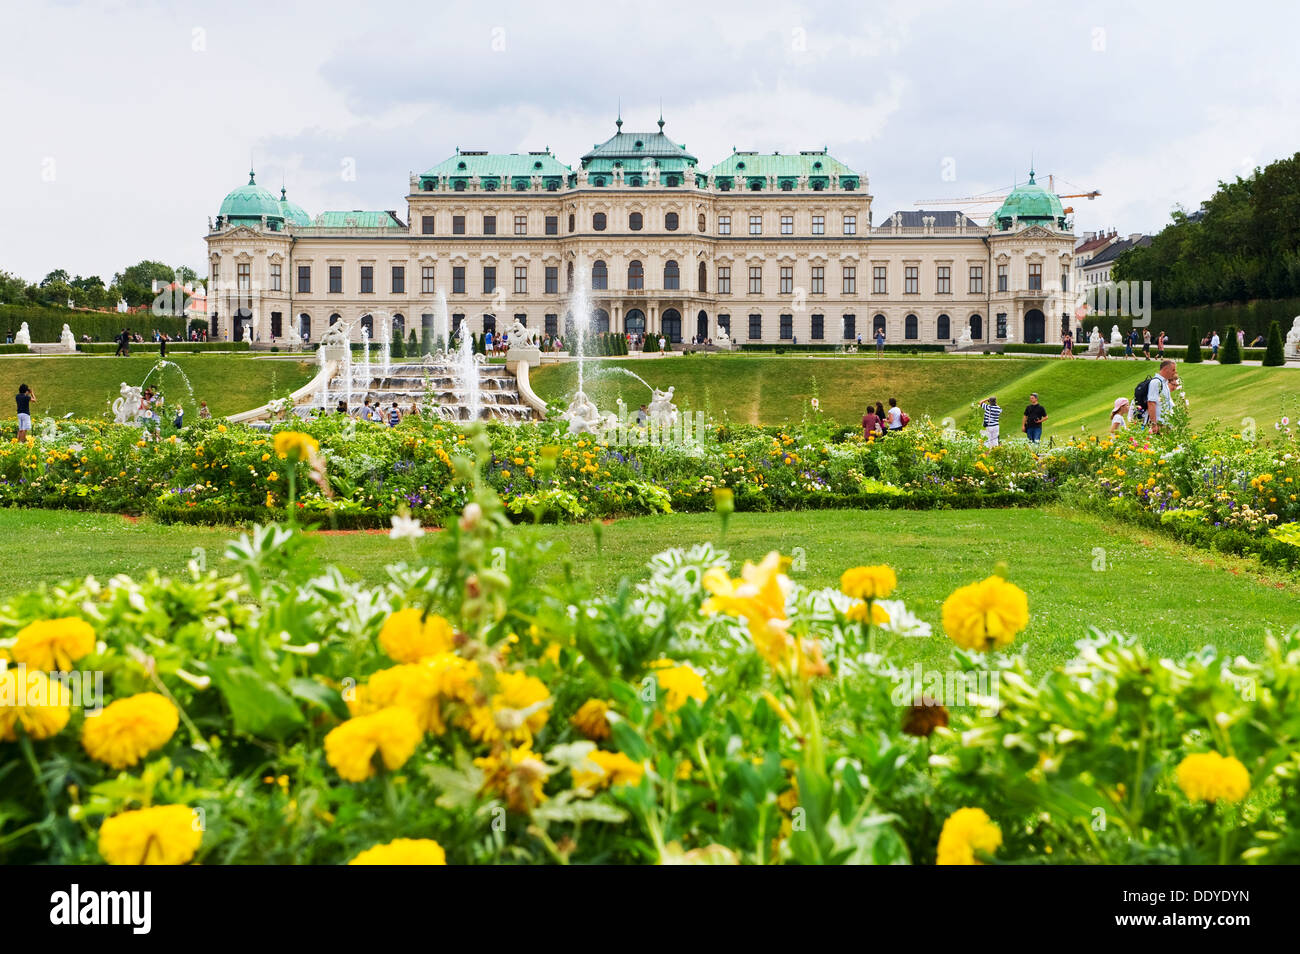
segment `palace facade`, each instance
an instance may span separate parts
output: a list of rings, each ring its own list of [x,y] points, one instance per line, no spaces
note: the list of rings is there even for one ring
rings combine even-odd
[[[410,180],[404,217],[396,211],[326,211],[312,218],[281,191],[279,199],[251,178],[227,195],[208,231],[209,318],[215,338],[316,339],[340,320],[382,339],[384,321],[404,336],[417,327],[429,338],[442,296],[454,328],[466,321],[474,332],[503,329],[515,318],[548,334],[565,334],[574,295],[587,294],[593,310],[592,330],[661,334],[672,342],[717,338],[723,329],[736,343],[870,343],[880,328],[889,344],[956,344],[967,328],[974,343],[1057,341],[1075,308],[1070,281],[1074,238],[1059,199],[1033,180],[1017,187],[985,225],[955,211],[898,211],[873,228],[868,178],[819,149],[784,155],[737,151],[709,169],[662,131],[623,133],[621,117],[615,134],[583,155],[575,171],[548,151],[512,154],[461,151]]]

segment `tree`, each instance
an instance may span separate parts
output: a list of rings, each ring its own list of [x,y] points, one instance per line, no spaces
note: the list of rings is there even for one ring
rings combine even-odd
[[[412,357],[416,357],[420,355],[417,333],[413,326],[410,330],[407,345],[407,354]]]
[[[1262,363],[1265,366],[1275,367],[1286,365],[1286,356],[1284,350],[1284,343],[1280,325],[1276,320],[1270,324],[1266,353]]]
[[[1226,332],[1226,336],[1222,344],[1219,360],[1219,364],[1241,364],[1242,360],[1241,350],[1238,339],[1238,330],[1236,325],[1228,325]]]
[[[40,287],[45,288],[54,284],[61,284],[66,285],[70,284],[71,277],[67,271],[63,269],[55,269],[46,275],[44,279],[40,282]]]
[[[1189,338],[1185,360],[1187,364],[1201,363],[1203,360],[1200,348],[1200,340],[1199,329],[1193,324],[1189,330]]]
[[[405,357],[404,339],[398,328],[398,333],[393,336],[390,348],[390,356],[394,358],[401,358]]]

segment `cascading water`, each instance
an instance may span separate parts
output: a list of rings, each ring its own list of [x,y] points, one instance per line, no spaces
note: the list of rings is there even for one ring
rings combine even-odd
[[[391,345],[392,327],[392,319],[386,312],[379,315],[381,327],[380,346],[380,359],[381,377],[387,379],[391,372],[391,361],[392,349]]]
[[[590,299],[585,279],[586,269],[580,259],[575,270],[577,277],[574,294],[571,305],[576,341],[578,364],[578,393],[584,393],[584,376],[585,340],[590,320]]]
[[[463,400],[468,409],[470,422],[479,420],[482,408],[482,398],[478,364],[473,349],[470,336],[462,324],[456,360],[456,366],[460,381]]]
[[[435,311],[434,340],[432,347],[427,347],[425,351],[437,354],[450,351],[450,335],[448,306],[445,291],[440,286],[437,290],[437,306]]]
[[[358,366],[360,374],[360,386],[363,396],[369,388],[372,377],[371,370],[370,347],[370,337],[368,329],[363,328],[361,333],[362,349],[362,356]]]

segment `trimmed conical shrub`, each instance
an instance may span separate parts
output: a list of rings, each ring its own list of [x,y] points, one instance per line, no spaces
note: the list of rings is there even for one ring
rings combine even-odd
[[[1200,338],[1198,326],[1192,325],[1189,330],[1189,338],[1185,362],[1189,364],[1201,363],[1203,359],[1200,347]]]
[[[1286,359],[1284,348],[1284,341],[1279,323],[1274,320],[1270,326],[1265,357],[1262,362],[1264,366],[1272,367],[1285,365]]]
[[[1239,343],[1237,326],[1229,325],[1226,330],[1226,336],[1221,345],[1219,360],[1219,364],[1242,364],[1241,348]]]
[[[404,358],[406,353],[403,336],[399,333],[393,339],[390,348],[390,355],[394,358]]]

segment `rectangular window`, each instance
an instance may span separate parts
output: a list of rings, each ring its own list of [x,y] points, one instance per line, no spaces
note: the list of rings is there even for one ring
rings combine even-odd
[[[374,266],[360,266],[360,293],[366,294],[374,292]]]
[[[719,294],[731,294],[731,270],[729,266],[719,266],[717,270],[717,285]]]
[[[1068,270],[1061,270],[1061,292],[1069,292],[1069,274]]]
[[[251,265],[248,263],[239,263],[237,266],[237,287],[239,291],[244,292],[251,290]]]
[[[905,281],[904,294],[919,294],[919,266],[905,266]]]
[[[793,216],[789,215],[782,215],[780,221],[780,230],[782,235],[791,235],[794,233]]]
[[[431,235],[435,234],[435,216],[431,215],[423,215],[421,218],[421,234],[427,235]]]
[[[1007,336],[1007,313],[998,313],[996,316],[996,336],[1000,339],[1005,339]]]
[[[545,335],[553,337],[558,336],[558,315],[554,314],[548,314],[544,316]]]
[[[526,294],[528,290],[528,271],[527,266],[516,266],[514,269],[514,292],[517,294]]]
[[[843,317],[843,338],[846,340],[853,340],[856,336],[856,316],[853,314],[845,314]]]
[[[728,215],[720,215],[718,218],[718,234],[723,235],[731,235],[731,217]]]
[[[779,326],[780,338],[783,340],[791,340],[793,336],[793,316],[790,314],[783,314],[779,316]]]
[[[329,266],[329,293],[341,294],[343,290],[342,266]]]
[[[451,334],[454,336],[459,330],[464,321],[465,317],[464,313],[456,313],[452,315],[452,323]]]
[[[750,340],[759,340],[762,336],[762,319],[761,314],[751,314],[749,317],[749,334],[748,336]]]
[[[514,218],[514,235],[527,235],[527,215],[516,215]]]
[[[811,269],[811,294],[824,294],[824,266],[813,266]]]
[[[493,266],[483,266],[482,271],[482,290],[484,294],[492,294],[496,288],[496,268]]]
[[[405,294],[405,270],[404,266],[391,266],[391,288],[393,294]]]
[[[463,215],[453,215],[453,226],[452,228],[453,234],[460,235],[464,235],[466,231],[466,217]]]
[[[282,291],[282,266],[278,264],[270,264],[270,290],[275,291]]]
[[[466,294],[466,270],[464,266],[454,266],[453,271],[452,294]]]
[[[300,293],[311,293],[311,266],[301,265],[297,269],[298,279],[298,284],[297,291]]]
[[[272,338],[276,338],[282,335],[282,329],[283,325],[281,312],[271,312],[271,327],[270,332]]]
[[[1042,290],[1042,265],[1037,263],[1031,263],[1028,267],[1028,286],[1029,290]]]
[[[780,294],[793,294],[793,267],[782,266],[780,269]]]
[[[422,294],[430,295],[436,293],[435,282],[435,266],[422,266],[421,271],[421,290]],[[463,268],[455,270],[461,273],[459,279],[461,287],[459,291],[463,292],[463,285],[464,281]]]
[[[558,266],[549,266],[545,268],[545,291],[548,295],[558,293]]]
[[[969,291],[973,294],[983,294],[984,289],[983,270],[983,266],[971,266],[969,270]]]
[[[749,215],[749,234],[754,235],[762,235],[762,215]]]
[[[885,294],[887,291],[887,266],[873,266],[873,293],[880,294]]]
[[[824,315],[820,314],[813,314],[811,317],[811,338],[814,340],[824,340]]]
[[[997,265],[997,291],[1004,292],[1008,291],[1009,277],[1009,266],[1004,264]]]
[[[483,215],[483,235],[496,235],[496,215]]]
[[[856,266],[844,266],[842,280],[842,294],[856,294]]]
[[[951,294],[951,266],[938,266],[936,281],[937,282],[936,293],[941,294]]]
[[[558,235],[558,216],[545,216],[545,235]]]
[[[749,266],[749,294],[761,294],[762,290],[762,266]]]
[[[817,235],[822,235],[825,231],[825,219],[824,215],[812,215],[812,234]]]
[[[845,215],[843,219],[843,235],[856,235],[856,215]]]

